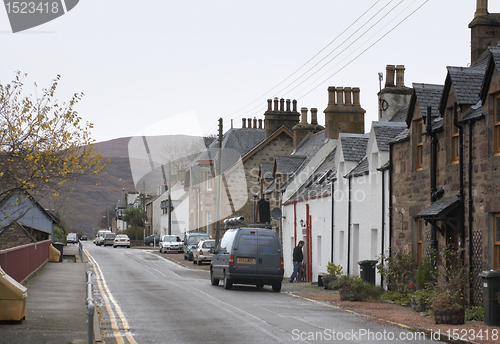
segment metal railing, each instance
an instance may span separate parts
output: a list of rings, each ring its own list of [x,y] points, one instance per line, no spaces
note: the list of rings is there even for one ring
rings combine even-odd
[[[94,304],[92,290],[92,275],[91,271],[87,271],[87,287],[86,291],[87,291],[86,295],[87,313],[88,318],[87,321],[87,343],[94,343],[94,313],[95,309]]]

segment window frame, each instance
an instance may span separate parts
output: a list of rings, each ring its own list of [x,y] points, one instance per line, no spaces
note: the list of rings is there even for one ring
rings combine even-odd
[[[455,126],[453,116],[454,116],[453,112],[453,108],[452,107],[447,109],[448,116],[450,120],[450,145],[451,149],[450,154],[450,163],[455,164],[459,163],[459,128]]]
[[[415,143],[415,147],[416,151],[415,153],[416,159],[415,163],[416,169],[414,170],[419,171],[423,169],[423,133],[424,135],[423,126],[423,120],[424,119],[420,118],[416,120],[415,121],[415,133],[416,131],[415,138],[416,138]]]

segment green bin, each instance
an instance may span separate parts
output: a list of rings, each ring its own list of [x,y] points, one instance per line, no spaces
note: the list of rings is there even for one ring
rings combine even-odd
[[[364,261],[359,261],[358,263],[360,267],[360,278],[364,281],[370,283],[374,285],[375,283],[375,267],[378,262],[378,260],[362,260]]]
[[[483,291],[484,319],[485,325],[490,326],[500,326],[500,305],[497,299],[496,300],[497,295],[500,290],[500,270],[491,270],[487,271],[483,271],[478,275],[482,277]]]

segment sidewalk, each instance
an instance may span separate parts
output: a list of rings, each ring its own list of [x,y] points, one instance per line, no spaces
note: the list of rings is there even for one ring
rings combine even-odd
[[[49,343],[60,344],[65,343],[82,344],[87,342],[87,328],[86,323],[87,319],[86,296],[86,278],[87,264],[79,260],[78,245],[72,244],[63,248],[63,262],[59,263],[49,262],[33,275],[25,285],[29,291],[26,302],[25,320],[18,322],[0,322],[0,344]]]

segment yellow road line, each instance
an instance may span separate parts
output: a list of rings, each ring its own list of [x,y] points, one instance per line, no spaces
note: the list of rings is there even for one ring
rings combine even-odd
[[[84,252],[88,258],[93,264],[96,270],[97,279],[98,285],[100,292],[103,297],[105,304],[107,310],[110,316],[111,325],[113,330],[113,332],[118,344],[123,344],[124,342],[117,324],[115,316],[109,301],[112,303],[115,309],[116,313],[120,319],[125,333],[125,336],[130,344],[138,344],[135,340],[129,330],[130,328],[127,320],[122,312],[120,306],[116,302],[109,289],[104,278],[104,276],[97,262],[90,256],[86,250]]]

